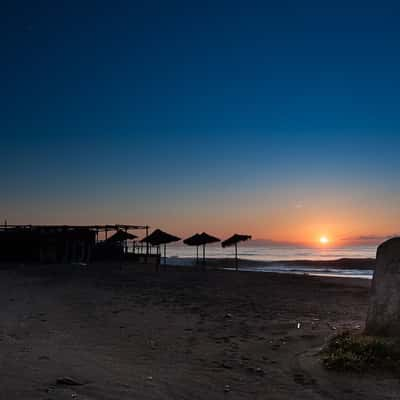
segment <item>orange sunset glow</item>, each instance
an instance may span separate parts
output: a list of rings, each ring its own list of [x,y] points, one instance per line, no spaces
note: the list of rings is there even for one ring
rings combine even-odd
[[[375,399],[400,400],[400,51],[400,1],[270,1],[104,1],[9,0],[2,3],[0,18],[1,35],[0,256],[0,297],[1,400],[75,398],[170,400],[189,398],[222,400],[271,398],[277,400]]]
[[[326,244],[330,243],[330,241],[328,237],[326,236],[321,236],[319,240],[319,241],[322,245],[326,245]]]

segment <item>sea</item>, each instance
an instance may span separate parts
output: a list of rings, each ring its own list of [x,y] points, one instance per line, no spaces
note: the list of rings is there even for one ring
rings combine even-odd
[[[285,273],[318,276],[372,279],[373,274],[373,270],[352,268],[341,269],[333,268],[328,264],[324,266],[324,261],[346,258],[375,258],[376,254],[376,246],[361,246],[338,248],[329,247],[313,248],[278,246],[280,247],[266,246],[252,246],[246,245],[238,248],[239,266],[239,270],[243,271]],[[188,266],[195,264],[196,248],[180,245],[170,245],[167,251],[167,264],[174,265]],[[228,259],[234,257],[234,248],[223,248],[219,245],[209,245],[206,249],[206,257],[212,259]],[[296,260],[305,260],[320,261],[318,267],[313,267],[309,265],[301,265],[301,262],[294,265],[287,262]],[[199,252],[201,257],[202,251],[200,247]],[[230,269],[227,265],[226,269]]]

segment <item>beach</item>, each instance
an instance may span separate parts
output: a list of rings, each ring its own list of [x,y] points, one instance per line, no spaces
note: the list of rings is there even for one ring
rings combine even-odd
[[[344,330],[362,331],[367,311],[370,281],[350,278],[326,278],[305,276],[212,270],[204,272],[186,268],[169,268],[156,273],[150,266],[98,264],[91,265],[11,266],[0,270],[1,327],[0,334],[1,364],[1,399],[288,399],[395,399],[400,391],[399,381],[394,376],[342,374],[325,371],[317,354],[329,338]]]

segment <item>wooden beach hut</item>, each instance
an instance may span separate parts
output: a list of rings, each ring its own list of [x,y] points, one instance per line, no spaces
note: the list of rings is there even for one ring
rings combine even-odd
[[[5,224],[0,226],[0,262],[45,263],[87,263],[94,259],[96,260],[109,259],[109,252],[103,250],[101,245],[108,240],[99,241],[99,234],[104,232],[107,239],[107,233],[116,231],[116,234],[108,239],[115,243],[135,238],[137,237],[129,233],[128,230],[146,230],[148,233],[149,226],[127,225],[97,225],[81,226],[59,225],[11,225]]]
[[[89,229],[76,227],[72,228],[66,226],[58,227],[28,226],[8,227],[0,230],[0,261],[19,262],[56,263],[86,263],[90,260],[92,252],[95,246],[95,232]]]

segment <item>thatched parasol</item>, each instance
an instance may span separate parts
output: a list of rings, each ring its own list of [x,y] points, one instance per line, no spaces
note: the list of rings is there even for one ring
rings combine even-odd
[[[129,233],[122,230],[118,230],[116,233],[106,240],[109,242],[122,242],[126,240],[132,240],[137,238],[138,237],[134,235]]]
[[[206,256],[205,258],[206,246],[207,244],[211,244],[213,243],[220,242],[220,239],[219,239],[204,232],[198,236],[199,244],[203,246],[203,265],[205,265],[205,264]]]
[[[133,240],[137,238],[137,236],[129,233],[120,229],[117,232],[105,241],[108,243],[119,243],[123,248],[125,253],[129,252],[128,251],[127,240]]]
[[[237,247],[238,243],[249,240],[251,240],[252,237],[249,235],[234,234],[234,235],[223,242],[222,243],[222,247],[228,247],[235,246],[235,258],[236,270],[238,270],[238,256]]]
[[[199,246],[201,245],[200,241],[201,237],[200,234],[196,233],[196,234],[184,240],[183,243],[190,246],[196,246],[196,264],[198,264],[199,258]]]
[[[151,234],[140,241],[143,243],[148,243],[152,245],[152,246],[156,246],[161,247],[159,246],[164,245],[164,264],[166,264],[166,245],[169,243],[176,242],[181,240],[180,238],[165,232],[159,229],[158,229],[154,231]]]

